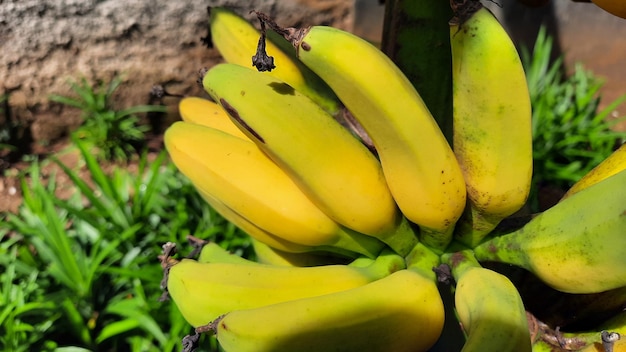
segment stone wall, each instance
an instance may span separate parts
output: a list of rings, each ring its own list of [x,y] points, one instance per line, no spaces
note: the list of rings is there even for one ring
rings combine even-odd
[[[131,1],[109,0],[0,0],[0,95],[8,95],[8,102],[3,109],[13,121],[21,121],[35,141],[49,143],[61,138],[80,123],[79,112],[48,101],[49,94],[73,95],[67,82],[85,77],[90,83],[100,80],[107,82],[114,76],[122,75],[124,82],[115,94],[115,102],[119,108],[150,103],[150,88],[160,83],[173,93],[203,95],[196,83],[198,69],[212,65],[220,60],[219,55],[201,44],[200,38],[207,35],[207,6],[233,6],[243,15],[254,9],[268,13],[280,23],[287,25],[328,24],[351,31],[354,19],[354,0],[294,0],[290,1],[270,0],[237,1],[217,0],[141,0]],[[0,123],[6,123],[7,116],[0,116]]]

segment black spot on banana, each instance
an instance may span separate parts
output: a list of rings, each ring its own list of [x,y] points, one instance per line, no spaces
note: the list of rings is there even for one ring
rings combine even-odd
[[[237,110],[224,99],[219,99],[222,106],[230,116],[238,122],[241,126],[243,128],[249,132],[255,138],[261,143],[265,143],[264,139],[253,129],[241,118]]]

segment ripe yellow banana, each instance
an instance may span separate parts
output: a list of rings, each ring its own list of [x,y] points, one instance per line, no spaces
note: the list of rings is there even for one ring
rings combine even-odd
[[[210,28],[212,43],[226,61],[243,66],[252,67],[252,57],[256,51],[260,33],[251,23],[231,10],[223,7],[212,7],[210,11]],[[281,50],[272,40],[284,39],[277,36],[271,36],[271,40],[266,42],[266,48],[268,55],[274,57],[275,68],[265,74],[277,77],[312,99],[323,108],[332,114],[337,113],[341,107],[340,102],[332,90],[320,78],[297,59],[294,52]]]
[[[594,4],[606,11],[616,16],[626,19],[626,3],[622,0],[591,0]]]
[[[248,352],[279,351],[283,352],[330,351],[360,352],[393,351],[426,351],[436,342],[442,330],[444,313],[443,305],[431,272],[427,276],[422,274],[423,269],[398,271],[386,277],[357,288],[330,294],[284,302],[253,309],[234,311],[217,320],[210,325],[217,335],[218,342],[224,351]]]
[[[417,238],[400,212],[389,190],[380,164],[374,155],[349,132],[313,101],[278,79],[235,64],[219,64],[209,70],[203,80],[204,87],[214,100],[219,102],[238,127],[288,175],[317,206],[333,220],[355,231],[378,238],[402,255],[406,255],[417,242]]]
[[[196,124],[202,125],[223,131],[234,136],[244,139],[249,140],[247,136],[231,121],[228,115],[219,104],[209,100],[197,97],[184,97],[179,103],[179,113],[183,121]]]
[[[255,308],[282,302],[308,297],[313,297],[355,288],[385,277],[405,267],[403,258],[386,250],[375,260],[369,260],[370,266],[362,266],[336,265],[309,267],[284,267],[260,264],[255,265],[234,263],[202,263],[189,259],[184,259],[168,268],[167,289],[171,297],[188,323],[195,327],[206,325],[221,315],[232,311]]]
[[[256,259],[258,263],[280,266],[290,266],[305,267],[336,264],[345,264],[346,260],[347,259],[334,256],[311,253],[293,253],[279,250],[253,238],[251,241],[257,258]]]
[[[553,288],[568,293],[596,293],[626,286],[626,171],[622,171],[571,196],[534,218],[520,229],[505,235],[491,239],[474,248],[476,259],[483,261],[497,261],[516,265],[527,269]]]
[[[455,229],[455,238],[471,247],[475,246],[504,219],[523,207],[527,199],[531,184],[533,158],[532,153],[531,107],[528,87],[520,58],[513,42],[495,16],[477,1],[465,1],[463,6],[474,6],[469,14],[466,7],[456,8],[464,17],[455,17],[450,26],[453,84],[453,149],[464,175],[467,191],[467,207]]]
[[[330,252],[345,256],[349,258],[358,256],[357,254],[343,249],[331,246],[308,246],[288,241],[280,237],[266,231],[262,229],[212,196],[208,194],[201,189],[197,188],[198,192],[207,203],[223,217],[230,222],[252,237],[275,248],[294,253],[320,252]]]
[[[374,238],[353,232],[342,227],[317,208],[286,174],[251,142],[209,127],[183,122],[176,122],[165,132],[165,145],[173,161],[179,170],[190,179],[200,193],[217,211],[236,224],[246,226],[243,230],[254,236],[258,232],[253,229],[258,228],[282,240],[304,246],[317,247],[330,247],[374,257],[382,249],[383,244]],[[289,248],[275,247],[289,252]],[[269,245],[274,245],[258,238]]]
[[[524,305],[516,288],[507,277],[489,269],[481,267],[469,250],[446,255],[441,259],[451,267],[456,284],[455,293],[455,307],[462,327],[468,336],[462,351],[466,352],[499,351],[523,352],[532,350],[531,341]]]
[[[379,155],[385,177],[392,193],[401,210],[408,219],[420,226],[420,235],[422,242],[441,251],[451,242],[453,227],[465,207],[466,191],[462,173],[453,152],[436,122],[412,84],[390,59],[374,46],[363,39],[345,31],[325,26],[314,26],[290,31],[293,35],[288,37],[296,49],[300,60],[325,80],[370,136]]]
[[[593,169],[590,171],[571,187],[563,197],[562,200],[584,189],[621,171],[626,169],[626,143],[623,144],[608,157]]]

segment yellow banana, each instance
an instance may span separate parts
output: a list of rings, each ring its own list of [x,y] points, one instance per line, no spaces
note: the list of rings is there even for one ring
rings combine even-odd
[[[335,293],[284,302],[253,309],[232,311],[209,325],[215,332],[221,348],[225,351],[248,352],[279,351],[283,352],[330,351],[360,352],[391,351],[426,351],[436,342],[442,330],[444,313],[442,302],[434,280],[434,273],[429,269],[420,268],[415,270],[410,269],[398,271],[386,277],[359,287]],[[426,263],[424,256],[415,256]]]
[[[418,240],[408,223],[402,216],[388,188],[380,163],[371,152],[317,104],[282,81],[247,68],[232,64],[219,64],[209,70],[203,80],[204,87],[214,100],[219,102],[235,123],[264,152],[279,166],[283,169],[311,200],[333,220],[355,231],[378,238],[402,255],[406,255]]]
[[[436,122],[412,84],[390,59],[374,46],[363,39],[345,31],[325,26],[314,26],[301,29],[291,29],[289,39],[294,46],[301,61],[324,79],[363,127],[372,140],[380,159],[387,183],[400,209],[408,219],[420,226],[421,241],[431,247],[441,251],[451,242],[453,227],[465,207],[466,191],[462,173],[453,152]]]
[[[223,131],[234,136],[244,139],[249,140],[247,136],[232,122],[226,113],[219,104],[209,100],[197,97],[184,97],[179,103],[179,113],[183,121],[196,124],[202,125]]]
[[[467,204],[466,209],[455,229],[455,238],[473,248],[505,218],[522,208],[526,202],[531,184],[533,158],[532,153],[531,107],[528,87],[520,58],[513,42],[495,16],[476,0],[463,2],[464,6],[474,6],[469,14],[466,7],[456,8],[464,17],[451,20],[450,33],[452,54],[453,96],[453,149],[464,175],[467,191]]]
[[[626,286],[626,239],[625,235],[626,223],[626,169],[567,198],[534,218],[520,229],[505,235],[491,239],[474,248],[476,259],[483,261],[496,261],[517,265],[530,271],[551,287],[567,293],[596,293]]]
[[[606,11],[616,16],[626,19],[626,3],[622,0],[591,0],[594,4]]]
[[[165,132],[165,145],[174,163],[183,174],[188,177],[206,200],[215,208],[229,214],[222,214],[229,220],[239,217],[245,220],[244,225],[252,229],[258,228],[282,240],[304,246],[319,247],[332,247],[373,257],[383,248],[382,243],[371,237],[349,231],[329,218],[307,198],[286,174],[257,148],[254,143],[205,126],[182,122],[176,122]],[[252,236],[257,232],[243,229]],[[290,249],[277,247],[288,251]]]
[[[369,259],[369,266],[334,265],[311,267],[286,267],[258,264],[254,265],[234,263],[202,263],[189,259],[184,259],[168,268],[167,279],[167,290],[188,323],[195,327],[206,325],[221,315],[232,311],[255,308],[282,302],[308,297],[312,297],[351,289],[385,277],[405,267],[403,258],[386,250],[375,260]]]
[[[467,352],[497,351],[502,352],[508,351],[517,352],[532,351],[531,340],[524,305],[516,288],[507,277],[489,269],[481,267],[469,250],[446,255],[441,259],[451,267],[456,284],[455,293],[455,307],[462,327],[468,336],[462,351]]]
[[[325,252],[326,251],[343,255],[347,257],[357,257],[356,253],[337,248],[330,246],[308,246],[288,241],[262,229],[215,198],[200,189],[197,189],[199,193],[206,202],[223,217],[230,222],[252,237],[274,248],[278,248],[282,250],[294,253],[303,253],[319,251]]]
[[[212,43],[226,61],[243,66],[252,67],[252,57],[256,51],[260,33],[251,23],[231,10],[223,7],[212,7],[210,11],[210,30]],[[279,78],[310,98],[331,114],[337,113],[341,107],[340,102],[332,90],[320,78],[297,59],[293,50],[285,51],[271,41],[266,41],[267,54],[274,57],[275,68],[265,74]],[[271,35],[272,40],[284,39]]]
[[[621,171],[626,169],[626,144],[623,144],[608,157],[593,169],[590,171],[571,187],[563,197],[562,200],[580,191]]]
[[[279,250],[253,238],[252,243],[257,259],[258,263],[280,266],[292,266],[305,267],[336,264],[345,264],[346,260],[335,256],[310,253],[293,253]]]

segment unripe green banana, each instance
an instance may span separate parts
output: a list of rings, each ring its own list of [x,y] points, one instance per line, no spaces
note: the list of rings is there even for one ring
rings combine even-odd
[[[214,100],[219,102],[238,127],[288,175],[317,206],[333,220],[355,231],[378,238],[402,255],[406,255],[417,242],[417,238],[400,212],[389,190],[380,164],[374,155],[349,132],[313,101],[278,79],[241,66],[230,64],[219,64],[209,70],[203,80],[204,87]]]
[[[531,105],[527,82],[521,60],[513,42],[503,27],[490,11],[483,7],[478,0],[464,2],[456,9],[457,13],[450,26],[453,84],[453,149],[465,178],[468,202],[466,208],[455,229],[455,238],[471,247],[478,245],[501,221],[523,207],[530,191],[533,161],[532,150]]]
[[[385,277],[405,267],[403,258],[386,250],[375,260],[368,259],[370,266],[333,265],[312,267],[284,267],[260,264],[210,263],[202,263],[189,259],[185,259],[169,267],[167,277],[167,291],[188,323],[195,327],[206,325],[221,315],[232,311],[255,308],[308,297],[313,297],[355,288]]]
[[[183,174],[187,176],[205,199],[229,220],[241,221],[250,235],[255,237],[257,228],[281,240],[309,247],[337,248],[342,251],[363,254],[374,258],[384,245],[375,239],[346,229],[331,219],[314,205],[286,174],[251,142],[205,126],[182,122],[176,122],[165,133],[165,145],[174,163]],[[275,247],[284,250],[291,251],[284,247]],[[269,245],[275,245],[258,238]]]
[[[197,259],[198,263],[222,263],[245,264],[259,264],[253,261],[234,254],[223,248],[218,244],[214,242],[206,242],[202,247],[199,255]]]
[[[453,152],[436,122],[411,83],[389,58],[374,46],[363,39],[345,31],[324,26],[313,27],[289,31],[294,34],[289,38],[296,49],[300,60],[324,79],[363,127],[372,140],[380,159],[385,177],[392,193],[401,210],[408,219],[420,226],[420,237],[424,244],[441,251],[451,242],[453,227],[465,207],[466,191],[462,174]]]
[[[231,121],[228,115],[219,104],[209,100],[197,97],[184,97],[179,103],[179,113],[183,121],[196,124],[202,125],[223,131],[234,136],[244,139],[249,140],[247,136]]]
[[[254,26],[245,19],[227,8],[221,7],[212,7],[210,11],[210,29],[212,42],[226,62],[248,67],[252,67],[252,58],[257,49],[260,33]],[[313,100],[331,114],[337,113],[341,107],[341,103],[331,89],[314,73],[297,59],[293,50],[289,51],[283,50],[273,42],[279,39],[285,40],[276,36],[270,36],[271,40],[266,42],[266,48],[268,55],[274,57],[275,68],[265,73],[284,81]]]
[[[562,200],[590,186],[626,169],[626,143],[623,144],[607,158],[590,171],[571,187],[563,197]]]
[[[441,259],[451,267],[456,284],[455,293],[455,308],[461,324],[467,336],[462,352],[471,352],[494,351],[503,352],[507,351],[516,352],[532,351],[531,340],[524,305],[516,288],[507,277],[489,269],[481,267],[473,256],[470,250],[446,255]]]
[[[334,256],[311,253],[293,253],[279,250],[253,238],[251,241],[256,255],[258,263],[280,266],[290,266],[305,267],[336,264],[341,264],[346,262],[345,258],[341,258]]]
[[[626,171],[622,171],[571,196],[537,216],[520,229],[505,235],[491,239],[474,248],[476,258],[481,261],[495,261],[517,265],[533,273],[548,285],[558,290],[569,293],[596,293],[626,286]]]
[[[330,351],[360,352],[393,351],[426,351],[436,342],[443,326],[444,309],[432,275],[423,276],[422,269],[414,270],[410,269],[398,271],[386,277],[357,288],[330,294],[284,302],[253,309],[233,311],[211,324],[223,351],[249,352],[279,351],[283,352]]]

